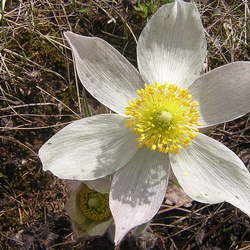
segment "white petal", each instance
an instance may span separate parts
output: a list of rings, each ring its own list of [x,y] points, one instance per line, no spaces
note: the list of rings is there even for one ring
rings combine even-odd
[[[196,99],[200,104],[201,118],[202,116],[201,122],[203,127],[210,126],[235,119],[249,112],[250,110],[250,62],[234,62],[236,63],[231,63],[213,70],[197,79],[190,87],[190,90],[195,101]]]
[[[128,104],[128,100],[133,99],[136,95],[136,90],[145,86],[137,70],[129,63],[125,57],[121,55],[118,51],[102,39],[94,37],[86,37],[75,34],[71,32],[65,32],[64,34],[68,41],[72,49],[79,78],[86,89],[99,101],[114,111],[120,114],[124,114],[124,109]]]
[[[111,225],[111,224],[113,221],[112,217],[111,219],[107,220],[108,221],[99,222],[95,222],[95,224],[92,228],[88,230],[88,234],[91,236],[102,236],[107,230]]]
[[[122,167],[130,160],[137,150],[137,145],[134,133],[125,127],[125,118],[119,115],[113,114],[102,114],[78,120],[65,127],[57,133],[44,144],[39,151],[39,156],[43,164],[43,170],[49,170],[55,175],[60,178],[78,180],[93,180],[110,174]]]
[[[178,154],[171,154],[170,159],[171,165],[179,183],[187,194],[193,199],[205,203],[216,203],[226,201],[237,207],[250,216],[250,174],[240,159],[229,149],[221,143],[200,133],[191,145],[184,149]]]
[[[169,162],[168,155],[146,149],[140,149],[125,167],[118,171],[114,176],[111,187],[110,200],[110,207],[115,223],[116,228],[115,237],[115,244],[119,244],[122,239],[128,232],[128,231],[137,226],[147,222],[156,214],[162,202],[165,195],[168,181],[169,171]]]
[[[111,176],[105,176],[107,177],[97,179],[92,181],[85,181],[84,184],[85,184],[91,189],[103,194],[108,193],[109,193],[111,185]]]
[[[68,183],[67,187],[69,191],[69,196],[67,200],[65,205],[65,209],[68,215],[70,216],[71,220],[75,222],[76,223],[86,225],[88,222],[88,220],[83,214],[80,210],[80,209],[78,205],[77,196],[78,194],[81,190],[86,188],[85,184],[83,182],[77,181],[70,181],[72,182]]]
[[[157,11],[150,20],[142,32],[138,42],[137,53],[139,70],[145,81],[149,83],[157,82],[162,83],[166,82],[178,85],[184,87],[188,86],[200,75],[206,54],[206,43],[204,30],[201,22],[200,15],[195,5],[181,1],[177,1],[174,3],[166,4]]]

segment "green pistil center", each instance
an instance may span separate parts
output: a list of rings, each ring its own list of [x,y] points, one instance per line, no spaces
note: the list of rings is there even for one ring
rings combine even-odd
[[[80,191],[79,196],[79,207],[81,211],[85,217],[94,221],[102,221],[107,219],[112,216],[109,207],[109,198],[108,194],[103,194],[85,187],[84,189]]]
[[[88,204],[89,208],[93,208],[97,209],[99,206],[100,208],[101,202],[98,198],[90,198],[88,202]]]

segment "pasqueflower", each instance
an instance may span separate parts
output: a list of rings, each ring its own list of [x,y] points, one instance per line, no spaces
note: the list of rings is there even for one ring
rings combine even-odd
[[[231,63],[201,75],[206,52],[206,43],[204,29],[201,22],[199,13],[195,5],[178,0],[162,7],[153,15],[140,35],[137,46],[138,71],[115,49],[103,40],[95,37],[85,37],[67,31],[65,35],[72,49],[79,78],[86,89],[98,100],[116,113],[97,115],[75,121],[58,132],[42,146],[39,152],[44,170],[49,170],[60,178],[80,180],[92,180],[113,174],[109,201],[116,228],[115,242],[117,245],[127,232],[132,228],[148,221],[157,213],[165,194],[171,169],[186,193],[195,200],[210,204],[227,201],[250,216],[250,174],[240,159],[229,149],[221,143],[200,133],[200,129],[235,119],[247,113],[250,107],[250,62],[239,62]]]
[[[100,236],[104,234],[111,225],[113,221],[111,213],[109,207],[109,198],[108,198],[110,189],[111,181],[110,176],[105,178],[101,178],[93,181],[80,182],[82,181],[72,181],[68,184],[69,196],[65,206],[66,212],[69,216],[71,220],[74,231],[77,235],[82,236]]]

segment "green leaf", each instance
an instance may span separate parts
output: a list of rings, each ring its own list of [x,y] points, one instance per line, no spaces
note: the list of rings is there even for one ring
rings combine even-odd
[[[6,176],[2,173],[0,171],[0,178],[6,178]]]
[[[150,2],[140,3],[136,4],[138,5],[134,7],[134,8],[136,11],[141,12],[141,16],[144,18],[146,18],[152,15],[157,9],[157,4],[156,4],[151,1]]]
[[[82,14],[85,14],[89,12],[89,9],[87,8],[81,8],[83,9],[79,9],[78,12]]]

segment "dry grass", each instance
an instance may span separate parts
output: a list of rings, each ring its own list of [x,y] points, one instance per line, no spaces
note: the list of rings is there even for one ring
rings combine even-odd
[[[72,64],[71,53],[62,35],[63,31],[70,30],[84,35],[101,37],[110,43],[136,65],[135,51],[137,39],[148,18],[164,1],[156,0],[146,1],[126,0],[67,1],[63,0],[7,0],[0,22],[0,129],[1,133],[0,160],[0,249],[82,249],[112,249],[113,247],[104,237],[90,242],[83,242],[73,238],[68,218],[64,214],[63,205],[65,201],[65,192],[63,183],[48,173],[44,173],[36,153],[41,145],[58,130],[73,120],[94,114],[107,112],[106,108],[102,106],[83,89],[77,78]],[[151,229],[157,240],[154,249],[250,249],[250,221],[248,217],[227,203],[211,206],[194,202],[191,208],[164,205],[152,224]],[[238,60],[249,60],[249,10],[247,0],[197,0],[207,34],[208,44],[207,70]],[[250,116],[246,115],[238,120],[218,126],[209,132],[211,136],[221,141],[239,155],[249,168],[250,162]],[[125,241],[122,249],[135,249],[131,242]],[[138,2],[147,7],[147,11],[141,11]]]

